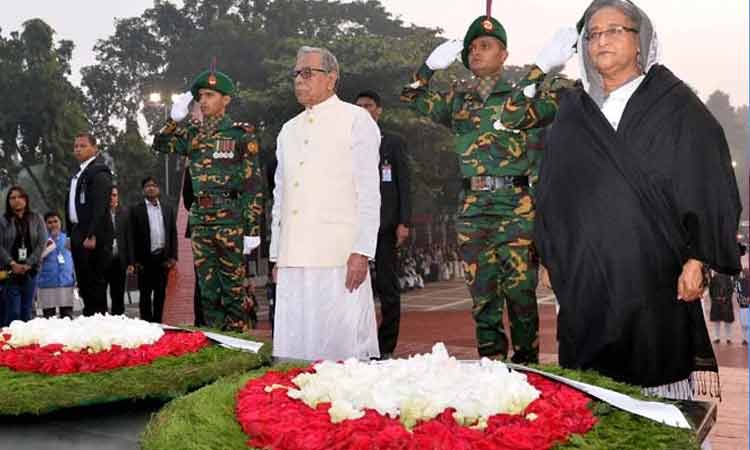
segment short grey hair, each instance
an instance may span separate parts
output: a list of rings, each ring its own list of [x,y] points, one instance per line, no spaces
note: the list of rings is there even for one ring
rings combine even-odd
[[[340,76],[339,64],[336,57],[331,52],[325,48],[319,47],[302,46],[297,53],[296,59],[298,60],[306,54],[319,54],[321,58],[321,68],[329,72],[335,73]]]
[[[600,10],[604,8],[609,7],[617,9],[629,19],[635,28],[640,30],[642,23],[642,16],[640,11],[632,2],[625,0],[595,0],[587,9],[584,14],[586,30],[588,29],[589,23],[593,15]]]

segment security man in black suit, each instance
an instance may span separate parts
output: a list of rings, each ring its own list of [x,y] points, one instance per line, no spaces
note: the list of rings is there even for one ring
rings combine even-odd
[[[130,207],[128,250],[130,251],[128,273],[137,272],[139,291],[139,301],[140,319],[161,324],[166,290],[168,272],[175,266],[177,259],[177,234],[175,209],[160,200],[160,190],[157,180],[150,175],[141,182],[145,199]]]
[[[124,298],[126,286],[126,270],[129,262],[128,237],[128,229],[129,213],[128,209],[120,204],[120,193],[117,187],[113,185],[110,195],[110,215],[113,225],[112,258],[106,273],[105,278],[109,288],[111,303],[111,314],[116,315],[121,315],[125,314]]]
[[[391,358],[397,344],[400,320],[400,294],[397,273],[398,262],[396,248],[408,238],[411,214],[410,193],[410,175],[406,157],[406,143],[402,138],[394,134],[381,131],[382,136],[380,148],[380,168],[381,216],[375,260],[375,274],[373,288],[380,301],[381,307],[381,321],[378,331],[379,346],[382,360]],[[380,97],[375,91],[363,91],[357,96],[356,104],[368,111],[377,123],[383,110]]]
[[[68,234],[71,238],[71,248],[79,291],[84,304],[83,314],[87,316],[107,312],[107,306],[105,272],[111,259],[113,227],[109,212],[110,196],[112,185],[112,174],[102,158],[98,153],[96,138],[91,133],[81,133],[75,137],[74,155],[80,164],[80,169],[71,179],[66,204],[66,223]]]

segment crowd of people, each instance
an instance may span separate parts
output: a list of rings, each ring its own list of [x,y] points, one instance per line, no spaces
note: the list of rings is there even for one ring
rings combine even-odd
[[[443,246],[439,244],[423,247],[399,247],[398,262],[398,277],[399,289],[403,292],[424,287],[425,283],[438,281],[463,280],[464,276],[463,266],[456,246]],[[377,278],[377,270],[374,276]]]
[[[88,315],[96,313],[125,314],[124,299],[128,274],[138,278],[140,318],[157,323],[161,321],[168,272],[176,263],[176,216],[171,206],[159,202],[159,187],[155,177],[146,177],[142,183],[144,199],[128,208],[120,205],[118,187],[111,186],[102,193],[88,192],[82,170],[76,178],[82,178],[81,187],[72,190],[82,205],[87,205],[86,196],[98,194],[109,201],[101,208],[102,216],[99,223],[86,232],[75,230],[72,220],[83,220],[87,213],[90,221],[93,215],[82,208],[68,214],[68,232],[63,231],[63,219],[57,211],[49,211],[42,216],[31,207],[29,196],[21,186],[13,186],[7,191],[5,212],[0,219],[0,326],[6,326],[15,320],[27,321],[33,318],[37,310],[41,310],[43,317],[73,317],[75,304],[79,295],[83,304],[83,314]],[[76,248],[70,233],[76,233],[82,246],[88,238],[91,249]],[[84,151],[76,153],[91,164],[97,153]],[[95,143],[90,135],[84,134],[76,138],[85,140],[95,148]],[[91,258],[95,258],[96,269],[91,268]],[[108,235],[101,232],[101,228],[111,230]],[[94,253],[98,246],[100,254]]]

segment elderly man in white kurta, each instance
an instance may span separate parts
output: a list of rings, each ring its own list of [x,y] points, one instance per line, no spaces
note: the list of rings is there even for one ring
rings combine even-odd
[[[326,49],[302,47],[298,54],[293,76],[296,98],[306,109],[284,125],[278,137],[270,259],[277,262],[275,273],[277,283],[273,351],[275,357],[309,360],[358,358],[367,359],[379,356],[374,302],[368,268],[368,259],[374,258],[378,233],[380,200],[378,166],[380,138],[379,128],[367,112],[352,104],[341,101],[335,93],[339,70],[336,58]]]

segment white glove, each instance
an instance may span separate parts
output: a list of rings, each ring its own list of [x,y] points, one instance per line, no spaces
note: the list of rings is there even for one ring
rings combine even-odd
[[[440,70],[448,68],[451,64],[459,58],[463,48],[463,42],[458,40],[449,40],[436,47],[428,57],[425,64],[432,70]]]
[[[193,99],[192,92],[185,92],[185,93],[178,95],[174,101],[171,109],[170,116],[174,121],[179,122],[186,118],[189,113],[189,104]]]
[[[523,89],[523,91],[524,95],[528,98],[533,98],[536,94],[536,85],[532,84],[527,86]]]
[[[248,255],[256,248],[260,245],[260,237],[256,236],[243,236],[243,255]]]
[[[564,66],[567,61],[573,56],[578,37],[576,30],[572,27],[566,27],[558,30],[553,37],[540,52],[535,61],[537,66],[546,73],[552,69],[559,66]]]

